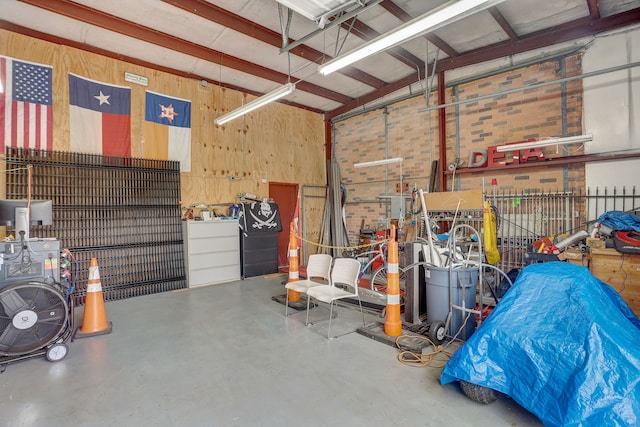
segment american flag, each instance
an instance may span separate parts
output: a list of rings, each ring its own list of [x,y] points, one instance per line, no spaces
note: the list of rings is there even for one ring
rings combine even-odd
[[[6,146],[51,150],[53,121],[52,108],[52,67],[18,60],[7,57],[0,56],[0,139],[3,153]]]

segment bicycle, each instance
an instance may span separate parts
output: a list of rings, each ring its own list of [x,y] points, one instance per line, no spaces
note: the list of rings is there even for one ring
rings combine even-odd
[[[359,278],[361,297],[367,302],[382,306],[383,314],[387,301],[387,296],[386,292],[387,284],[387,264],[386,249],[388,245],[388,241],[384,240],[377,244],[370,250],[356,254],[356,259],[367,259],[366,263],[362,265]],[[399,267],[399,276],[401,304],[404,302],[404,295],[405,289],[404,285],[405,269]],[[363,281],[368,281],[367,286],[362,286]],[[372,270],[373,265],[377,267]]]

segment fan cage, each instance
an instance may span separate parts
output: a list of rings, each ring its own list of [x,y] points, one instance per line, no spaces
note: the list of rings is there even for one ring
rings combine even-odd
[[[69,308],[64,294],[54,286],[43,282],[29,281],[8,285],[0,290],[0,355],[7,356],[16,356],[26,354],[45,347],[52,343],[67,329],[69,320]],[[29,316],[34,316],[32,325],[23,329],[16,327],[14,320],[21,321],[15,316],[23,316],[24,320]]]

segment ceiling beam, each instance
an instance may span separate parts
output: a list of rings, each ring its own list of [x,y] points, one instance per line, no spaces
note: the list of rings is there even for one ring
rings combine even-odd
[[[568,41],[631,25],[640,22],[640,7],[631,10],[593,21],[590,17],[578,19],[550,29],[544,30],[522,37],[516,42],[509,40],[474,50],[463,54],[455,58],[448,58],[440,60],[438,64],[438,71],[445,71],[525,52]],[[382,89],[355,99],[349,103],[326,113],[324,120],[328,120],[367,104],[387,95],[417,82],[417,75],[409,75],[403,79],[390,83]],[[426,75],[423,70],[421,75]]]
[[[590,17],[582,18],[560,25],[523,36],[516,43],[508,40],[468,52],[455,59],[443,59],[438,66],[447,70],[458,68],[528,51],[588,36],[634,24],[640,22],[640,7],[632,10],[593,21]]]
[[[587,4],[589,9],[590,15],[592,19],[600,19],[601,17],[598,2],[599,4],[599,0],[587,0]]]
[[[278,48],[282,48],[282,35],[279,33],[226,10],[220,7],[203,0],[161,0],[166,3],[223,26]],[[354,67],[348,67],[339,71],[345,75],[369,86],[378,89],[384,86],[385,82]],[[290,50],[291,53],[314,63],[318,63],[332,59],[332,57],[328,56],[317,50],[305,45],[300,45]],[[290,44],[295,40],[289,39]]]
[[[404,23],[409,21],[414,18],[408,13],[392,1],[390,0],[384,0],[381,4],[382,7],[397,18]],[[425,34],[424,36],[428,41],[445,53],[450,57],[455,57],[459,55],[459,53],[449,45],[433,33]]]
[[[350,21],[346,21],[345,23],[341,24],[344,29],[351,29],[351,33],[364,40],[367,41],[371,40],[381,35],[370,27],[355,18]],[[417,67],[421,67],[424,68],[424,61],[414,55],[403,48],[399,47],[394,47],[384,52],[413,69]]]
[[[219,87],[234,90],[240,92],[248,93],[257,97],[264,94],[237,86],[213,80],[207,77],[152,63],[124,55],[71,40],[44,33],[8,22],[0,19],[0,29],[6,30],[15,33],[52,43],[57,45],[61,45],[89,52],[106,57],[151,69],[156,70],[189,79],[194,79],[200,81],[206,81]],[[324,113],[324,111],[297,103],[284,100],[279,100],[279,102],[299,108],[311,111],[320,114]]]
[[[111,31],[144,41],[161,47],[179,52],[236,70],[240,71],[281,84],[285,83],[289,79],[287,75],[233,56],[160,32],[83,5],[67,0],[18,0],[24,3],[37,7]],[[350,102],[353,98],[305,81],[301,81],[296,84],[297,89],[343,104]]]
[[[503,31],[507,34],[511,41],[518,41],[518,36],[510,24],[502,14],[496,6],[494,6],[487,9],[497,23],[499,24]]]
[[[363,106],[380,98],[417,82],[418,80],[416,74],[412,74],[398,81],[387,84],[382,90],[376,91],[355,99],[355,100],[325,114],[325,120],[330,120],[333,118],[362,106]],[[421,75],[425,75],[425,72],[423,68],[421,71]]]

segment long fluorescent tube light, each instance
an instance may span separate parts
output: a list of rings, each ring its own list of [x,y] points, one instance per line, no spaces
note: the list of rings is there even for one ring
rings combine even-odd
[[[418,36],[428,31],[433,31],[458,20],[493,6],[505,0],[460,0],[449,2],[416,18],[389,32],[380,36],[345,54],[318,66],[318,72],[323,75],[327,75],[356,62],[366,57],[389,48]]]
[[[373,161],[358,163],[353,164],[354,169],[355,168],[359,168],[375,166],[391,164],[400,163],[404,160],[400,157],[395,157],[397,158],[391,158]]]
[[[275,0],[279,3],[307,18],[312,21],[316,21],[324,15],[335,11],[336,13],[341,9],[347,6],[347,7],[357,2],[354,0],[310,0],[306,1],[300,0]]]
[[[508,152],[526,149],[531,149],[548,146],[587,142],[593,140],[593,134],[585,134],[587,135],[582,135],[567,137],[551,138],[535,141],[511,144],[507,144],[502,146],[496,147],[496,152]]]
[[[238,108],[215,119],[214,122],[217,125],[221,125],[270,103],[275,101],[292,93],[295,89],[295,84],[290,82],[252,101]]]

